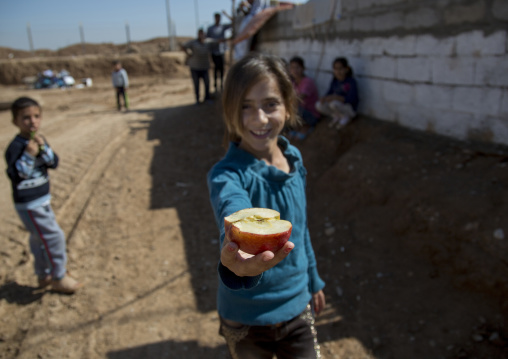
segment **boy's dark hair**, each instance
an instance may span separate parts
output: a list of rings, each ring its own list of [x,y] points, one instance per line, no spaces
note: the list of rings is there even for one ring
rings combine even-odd
[[[11,106],[11,111],[13,118],[14,119],[15,119],[20,111],[25,108],[34,106],[37,107],[42,110],[42,109],[38,102],[31,98],[27,97],[20,97],[13,102]]]
[[[333,65],[335,65],[337,63],[341,63],[342,66],[348,69],[347,77],[352,77],[353,75],[353,71],[351,67],[349,65],[348,60],[344,57],[338,57],[333,61]]]
[[[301,67],[304,69],[305,69],[304,61],[303,58],[299,57],[300,56],[296,56],[290,59],[290,63],[296,63]]]
[[[121,64],[121,61],[119,60],[114,60],[113,62],[112,60],[112,65],[116,65]]]

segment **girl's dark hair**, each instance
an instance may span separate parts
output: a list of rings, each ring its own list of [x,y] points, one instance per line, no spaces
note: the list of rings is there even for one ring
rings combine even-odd
[[[222,101],[223,107],[223,112],[226,131],[224,141],[225,146],[231,141],[236,142],[240,141],[243,130],[242,111],[243,102],[248,91],[261,80],[272,77],[276,81],[288,116],[286,123],[289,126],[294,127],[299,124],[299,120],[295,104],[297,104],[297,96],[284,63],[280,58],[274,56],[255,53],[251,53],[240,60],[233,65],[228,72],[225,83]]]
[[[11,112],[14,120],[16,118],[19,112],[23,109],[34,106],[39,108],[42,112],[42,109],[38,102],[31,98],[27,97],[20,97],[13,102],[11,106]]]
[[[296,63],[301,67],[304,69],[305,69],[304,61],[303,58],[299,57],[300,56],[296,56],[292,58],[291,57],[290,63]]]
[[[343,67],[347,68],[348,71],[346,77],[352,77],[353,75],[353,70],[349,65],[348,60],[344,57],[337,57],[333,62],[332,66],[336,64],[336,63],[340,63]]]

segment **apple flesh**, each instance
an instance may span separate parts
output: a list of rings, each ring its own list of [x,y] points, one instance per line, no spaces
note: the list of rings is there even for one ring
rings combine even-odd
[[[247,208],[234,213],[224,218],[225,224],[225,230],[228,235],[230,240],[238,244],[239,248],[244,252],[255,255],[263,252],[267,250],[275,252],[282,248],[290,237],[292,229],[292,224],[288,221],[280,219],[280,213],[274,210],[265,208]]]

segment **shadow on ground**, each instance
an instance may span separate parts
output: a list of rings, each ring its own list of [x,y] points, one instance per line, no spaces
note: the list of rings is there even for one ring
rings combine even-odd
[[[411,354],[411,358],[422,359],[448,351],[455,356],[495,355],[507,352],[492,343],[481,346],[470,345],[471,336],[478,334],[486,337],[499,334],[504,345],[505,328],[498,296],[488,296],[489,289],[457,283],[458,273],[454,272],[459,252],[465,256],[470,250],[470,242],[464,248],[456,247],[455,238],[464,235],[462,228],[471,216],[463,210],[462,199],[483,182],[472,172],[452,170],[463,162],[471,169],[475,164],[482,174],[490,167],[504,163],[505,153],[478,161],[460,142],[439,139],[367,119],[361,119],[338,135],[323,122],[304,143],[295,144],[301,149],[308,170],[309,224],[320,272],[327,283],[325,290],[332,313],[329,318],[317,319],[318,335],[321,343],[334,342],[353,337],[360,342],[365,353],[382,356]],[[148,126],[148,141],[158,141],[151,166],[152,184],[151,209],[177,208],[197,309],[201,312],[214,311],[217,282],[216,268],[219,251],[218,233],[209,201],[206,180],[207,171],[226,153],[222,143],[223,128],[218,104],[204,104],[143,111],[153,115],[153,120],[145,123],[134,123],[132,129]],[[169,350],[177,345],[182,354],[188,346],[200,351],[195,343],[159,343]],[[505,268],[491,265],[484,256],[471,259],[487,269]],[[506,204],[498,199],[495,206],[485,207],[494,214]],[[150,346],[133,349],[133,358],[151,350]],[[476,197],[473,207],[487,205],[483,198]],[[498,183],[499,195],[506,197],[506,188]],[[500,226],[493,216],[491,226]],[[496,169],[495,176],[502,176],[501,169]],[[332,226],[334,235],[326,234]]]
[[[116,351],[110,352],[106,355],[108,359],[117,359],[162,358],[174,359],[185,358],[193,359],[194,358],[226,358],[227,351],[225,345],[215,348],[202,347],[195,341],[184,342],[164,341],[162,342],[154,343],[133,348],[124,349]]]

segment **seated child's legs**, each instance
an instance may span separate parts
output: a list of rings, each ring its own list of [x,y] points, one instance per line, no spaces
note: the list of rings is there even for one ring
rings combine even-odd
[[[316,109],[321,113],[325,115],[330,116],[332,115],[331,109],[329,107],[329,103],[323,103],[320,101],[318,101],[315,106],[316,106]]]
[[[333,113],[334,117],[344,117],[353,118],[356,114],[351,105],[351,104],[347,103],[343,103],[339,101],[331,101],[329,105],[330,108]]]
[[[18,210],[18,213],[25,226],[30,233],[30,246],[34,259],[34,264],[36,275],[40,278],[49,274],[55,279],[59,279],[64,277],[66,273],[66,265],[67,261],[65,236],[57,222],[51,206],[49,204],[28,210]]]

